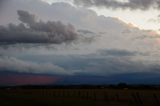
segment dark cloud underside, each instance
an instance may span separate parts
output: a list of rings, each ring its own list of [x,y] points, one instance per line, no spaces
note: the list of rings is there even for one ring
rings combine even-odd
[[[113,9],[118,8],[127,9],[125,8],[132,9],[139,9],[144,10],[148,9],[152,7],[158,8],[159,10],[160,6],[160,0],[131,0],[125,1],[121,2],[123,1],[113,0],[74,0],[74,3],[80,5],[87,6],[91,7],[89,6],[96,6],[100,7],[113,8]]]
[[[26,11],[18,10],[17,12],[19,16],[19,20],[22,22],[18,25],[15,25],[10,23],[8,27],[0,26],[0,42],[11,43],[58,43],[56,44],[61,43],[71,41],[75,39],[76,39],[77,35],[75,28],[70,24],[66,25],[62,23],[59,21],[55,22],[55,21],[42,22],[44,21],[37,21],[36,16]]]

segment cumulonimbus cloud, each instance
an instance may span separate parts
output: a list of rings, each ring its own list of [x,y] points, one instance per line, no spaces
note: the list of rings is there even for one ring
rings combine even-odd
[[[19,20],[22,22],[19,25],[9,24],[8,27],[0,26],[0,42],[11,43],[53,43],[60,44],[58,43],[68,42],[73,40],[77,38],[78,34],[75,29],[71,24],[66,25],[59,21],[51,21],[45,22],[41,21],[37,21],[36,16],[26,11],[18,10],[17,12],[19,16]]]
[[[86,6],[94,6],[103,7],[116,9],[114,8],[128,9],[126,8],[131,9],[133,9],[131,10],[136,9],[145,10],[151,8],[151,7],[160,9],[160,0],[74,0],[74,3],[79,5]]]

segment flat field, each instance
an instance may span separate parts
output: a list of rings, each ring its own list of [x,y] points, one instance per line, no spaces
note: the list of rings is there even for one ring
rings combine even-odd
[[[146,90],[138,89],[140,90],[134,89],[2,89],[4,90],[0,90],[0,106],[160,106],[160,90]]]

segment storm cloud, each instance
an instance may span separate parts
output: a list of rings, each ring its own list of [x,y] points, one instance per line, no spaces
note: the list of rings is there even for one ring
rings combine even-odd
[[[20,24],[16,25],[15,25],[11,23],[6,27],[2,26],[0,26],[0,42],[11,43],[53,43],[57,44],[65,42],[69,42],[77,38],[78,34],[75,29],[71,24],[66,25],[59,21],[51,21],[45,22],[37,20],[36,16],[26,11],[20,10],[17,11],[19,18],[18,18],[21,22]]]
[[[19,20],[23,22],[24,23],[29,24],[27,25],[32,26],[33,23],[33,26],[36,22],[36,16],[32,14],[30,14],[30,13],[26,11],[18,10],[17,12],[19,16]]]
[[[115,9],[119,8],[124,9],[133,9],[131,10],[137,9],[144,10],[154,7],[152,8],[156,8],[160,9],[160,0],[74,0],[74,3],[80,5],[89,7],[94,6],[103,7]]]
[[[0,27],[0,43],[2,43],[0,46],[0,55],[0,71],[7,71],[27,73],[43,73],[47,74],[50,73],[54,74],[57,73],[61,73],[61,75],[86,75],[107,76],[111,74],[123,73],[142,72],[159,72],[160,68],[159,62],[160,50],[158,45],[160,40],[157,34],[152,33],[154,32],[142,30],[124,22],[117,18],[111,17],[99,16],[93,11],[86,8],[81,8],[72,6],[66,3],[55,3],[51,5],[44,2],[38,1],[36,2],[32,0],[22,0],[22,5],[18,4],[21,0],[12,0],[10,4],[15,4],[8,6],[5,12],[7,14],[2,14],[1,20],[0,24],[5,25],[11,22],[15,24],[9,24],[7,27],[3,26]],[[3,42],[11,43],[15,43],[17,44],[3,45],[2,41]],[[16,10],[19,16],[18,20],[15,20]],[[65,23],[71,23],[77,28],[77,32],[72,25],[68,25]],[[69,42],[75,39],[76,40],[66,45],[62,42]],[[148,9],[151,5],[149,5],[143,9]],[[41,17],[43,21],[39,20],[37,16]],[[86,0],[85,2],[90,2],[90,0]],[[119,2],[117,1],[110,1],[108,2]],[[17,24],[19,19],[20,24]],[[78,0],[77,0],[77,2],[83,2]],[[120,6],[114,8],[121,8]],[[7,20],[6,17],[11,18]],[[103,1],[101,0],[97,1],[98,2]],[[121,3],[127,3],[126,1]],[[87,6],[93,6],[92,4]],[[37,13],[35,15],[31,13]],[[58,22],[59,19],[62,22]],[[133,9],[139,9],[137,8],[132,8]],[[102,6],[106,6],[105,4]],[[26,10],[28,11],[21,11]],[[51,20],[53,21],[46,21]]]
[[[58,66],[51,63],[39,63],[28,61],[23,60],[15,58],[16,57],[1,56],[0,59],[0,72],[3,71],[19,72],[28,73],[34,73],[41,74],[45,73],[59,75],[64,75],[62,74],[68,75],[72,74],[72,73],[66,70],[61,67]]]

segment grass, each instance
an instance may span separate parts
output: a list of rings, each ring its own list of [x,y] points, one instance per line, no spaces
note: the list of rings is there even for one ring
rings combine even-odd
[[[122,90],[94,89],[48,89],[38,90],[40,89],[35,90],[29,89],[25,90],[21,89],[22,90],[1,90],[0,93],[0,106],[104,106],[150,106],[154,105],[155,106],[160,106],[159,102],[160,100],[160,91],[148,90]]]

